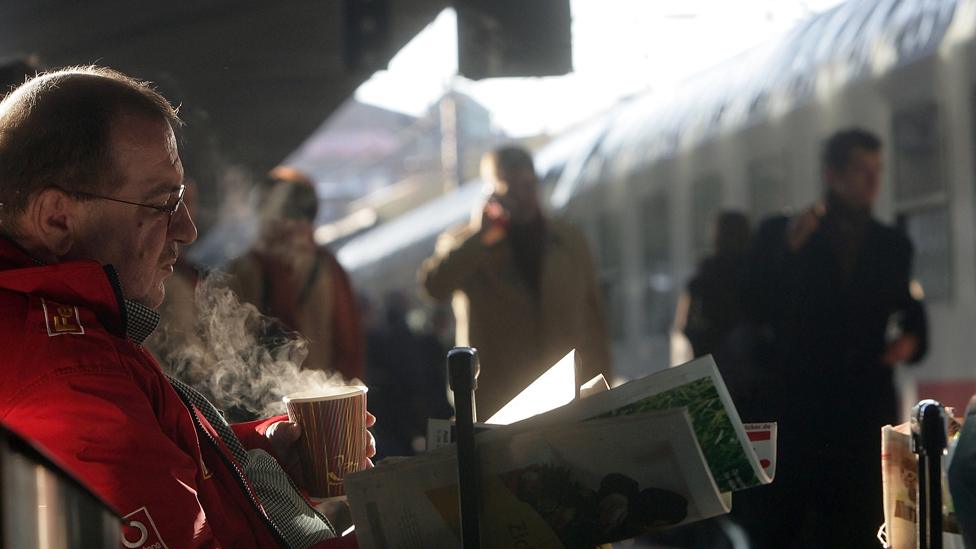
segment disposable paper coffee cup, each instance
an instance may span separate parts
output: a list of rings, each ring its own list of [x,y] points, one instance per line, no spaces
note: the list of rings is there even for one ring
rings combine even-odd
[[[303,431],[297,443],[305,486],[311,496],[318,498],[330,498],[345,495],[343,480],[347,474],[361,470],[366,460],[366,446],[365,423],[367,387],[362,386],[344,386],[315,391],[296,393],[283,397],[290,420],[298,424]]]

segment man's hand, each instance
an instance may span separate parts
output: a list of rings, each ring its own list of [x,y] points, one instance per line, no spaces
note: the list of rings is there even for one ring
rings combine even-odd
[[[275,454],[283,463],[286,468],[298,465],[298,452],[293,449],[294,445],[300,437],[301,429],[298,424],[290,421],[280,421],[270,425],[266,431],[265,435]],[[364,429],[364,437],[366,437],[366,447],[363,468],[374,467],[371,458],[376,455],[375,438],[369,431]],[[365,427],[372,427],[376,422],[376,416],[366,411]]]
[[[508,213],[500,202],[494,198],[490,198],[486,203],[482,211],[481,230],[480,236],[482,243],[488,246],[494,245],[504,239],[507,235],[507,231],[510,221],[510,217]]]
[[[281,421],[271,424],[266,430],[265,435],[275,455],[281,460],[284,467],[296,471],[300,470],[298,452],[293,450],[293,446],[301,434],[301,429],[298,424],[290,421]]]
[[[882,362],[886,365],[893,367],[897,365],[908,361],[914,356],[918,348],[918,338],[912,334],[904,334],[899,337],[888,344],[881,358]]]
[[[820,220],[826,212],[824,201],[819,201],[791,219],[787,228],[787,234],[786,236],[787,244],[791,251],[795,252],[802,248],[819,226]]]

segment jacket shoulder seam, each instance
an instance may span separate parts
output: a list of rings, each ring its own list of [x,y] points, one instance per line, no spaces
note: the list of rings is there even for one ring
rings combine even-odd
[[[19,401],[35,392],[38,387],[45,385],[53,379],[57,379],[69,377],[75,375],[87,375],[108,376],[132,378],[127,372],[120,368],[101,365],[75,365],[55,368],[40,377],[33,380],[17,391],[17,394],[8,400],[4,407],[8,411],[16,405]]]

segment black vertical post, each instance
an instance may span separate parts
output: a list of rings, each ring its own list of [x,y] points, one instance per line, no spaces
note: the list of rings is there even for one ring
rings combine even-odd
[[[476,374],[478,367],[477,350],[466,347],[456,347],[448,352],[447,359],[450,385],[454,395],[456,414],[456,420],[459,499],[461,522],[461,537],[463,549],[480,549],[480,476],[474,438],[474,423],[476,419],[476,411],[474,394],[477,387]]]
[[[935,400],[923,400],[913,408],[911,417],[912,449],[918,456],[919,495],[918,508],[918,549],[942,549],[942,526],[943,518],[942,511],[941,460],[947,446],[946,418],[942,405]]]

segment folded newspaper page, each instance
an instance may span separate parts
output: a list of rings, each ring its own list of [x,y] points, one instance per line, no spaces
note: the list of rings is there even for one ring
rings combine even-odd
[[[775,423],[756,426],[753,441],[741,423],[712,358],[707,357],[626,384],[509,425],[497,426],[476,436],[483,483],[482,544],[486,547],[583,547],[636,536],[644,531],[687,523],[728,512],[728,492],[771,481],[775,463]],[[453,445],[418,456],[347,476],[346,489],[361,546],[368,548],[458,547],[457,464]],[[759,442],[762,458],[752,447]]]
[[[911,451],[911,432],[909,422],[895,426],[887,425],[882,428],[882,450],[881,454],[885,524],[880,536],[883,541],[883,547],[894,549],[914,549],[917,545],[919,484],[917,455]],[[945,468],[943,463],[943,546],[948,549],[955,548],[963,549],[963,542],[958,523],[956,519],[945,477]],[[948,432],[951,439],[959,430],[960,423],[949,415]]]
[[[575,348],[541,375],[486,421],[487,424],[508,425],[567,404],[573,400],[577,394],[575,367],[576,356]]]

